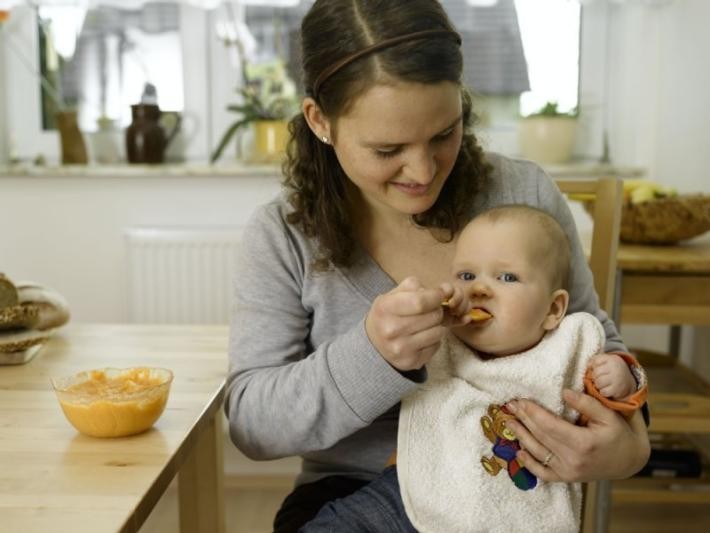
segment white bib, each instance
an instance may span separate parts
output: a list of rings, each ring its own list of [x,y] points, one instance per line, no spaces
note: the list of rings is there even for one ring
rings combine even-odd
[[[533,348],[523,353],[484,361],[453,335],[447,336],[428,366],[428,381],[402,401],[398,433],[397,466],[401,492],[408,517],[420,532],[464,533],[484,532],[488,533],[525,531],[570,532],[580,530],[581,484],[542,483],[526,470],[521,470],[509,441],[496,432],[494,405],[502,405],[514,398],[530,398],[557,414],[573,422],[578,414],[564,405],[560,396],[563,387],[583,391],[583,377],[590,357],[603,351],[605,336],[602,326],[594,316],[586,313],[575,313],[564,318],[557,329],[549,333]],[[490,428],[487,436],[483,428],[482,419]],[[500,468],[495,475],[488,471]]]

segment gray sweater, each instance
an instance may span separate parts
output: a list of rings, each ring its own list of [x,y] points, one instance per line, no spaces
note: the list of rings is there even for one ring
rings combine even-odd
[[[238,448],[250,458],[263,460],[296,455],[303,457],[303,467],[297,483],[306,483],[328,475],[343,474],[364,479],[375,478],[396,446],[399,400],[419,385],[393,369],[370,343],[364,328],[364,319],[375,297],[396,287],[394,281],[360,248],[355,265],[347,269],[337,268],[327,272],[315,272],[311,267],[318,245],[284,220],[290,208],[281,197],[257,209],[247,225],[236,279],[229,349],[230,361],[226,405],[231,437]],[[487,154],[494,168],[488,187],[472,200],[472,215],[497,204],[522,203],[540,207],[557,218],[573,243],[569,313],[584,311],[596,315],[605,327],[607,351],[626,350],[614,325],[599,308],[591,277],[567,202],[550,179],[535,163]]]

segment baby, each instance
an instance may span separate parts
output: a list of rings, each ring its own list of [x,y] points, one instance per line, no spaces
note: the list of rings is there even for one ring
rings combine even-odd
[[[382,476],[349,497],[328,505],[302,531],[355,531],[353,509],[382,507],[381,515],[369,513],[366,530],[392,531],[393,516],[397,519],[396,531],[578,531],[580,523],[581,486],[573,483],[540,483],[515,456],[521,445],[504,423],[511,418],[504,405],[510,400],[526,396],[571,421],[578,415],[562,403],[562,389],[585,390],[626,416],[642,405],[646,394],[644,373],[629,354],[604,354],[605,334],[597,318],[585,312],[566,315],[569,299],[567,289],[570,254],[568,238],[555,219],[539,209],[518,205],[496,207],[477,216],[460,234],[452,266],[453,282],[443,284],[451,333],[428,365],[428,381],[402,402],[399,419],[397,465],[384,470]],[[537,458],[546,466],[554,457]]]

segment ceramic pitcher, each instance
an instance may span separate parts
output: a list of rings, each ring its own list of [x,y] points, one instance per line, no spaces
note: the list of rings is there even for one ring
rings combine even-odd
[[[132,122],[126,130],[126,153],[129,163],[147,163],[154,164],[163,162],[166,148],[178,132],[180,125],[179,119],[169,133],[166,132],[160,123],[161,111],[157,104],[132,104]]]

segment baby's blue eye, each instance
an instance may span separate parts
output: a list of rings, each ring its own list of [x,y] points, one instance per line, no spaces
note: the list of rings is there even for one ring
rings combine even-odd
[[[518,281],[518,277],[514,274],[510,273],[504,273],[499,276],[499,277],[502,281],[507,282],[516,282]]]
[[[474,274],[470,272],[465,271],[457,274],[457,278],[463,281],[472,281],[476,278]]]

